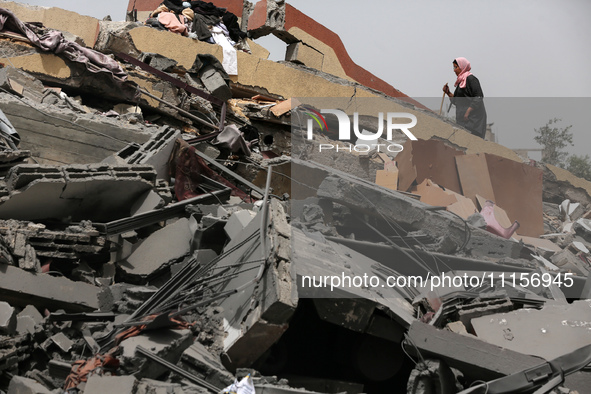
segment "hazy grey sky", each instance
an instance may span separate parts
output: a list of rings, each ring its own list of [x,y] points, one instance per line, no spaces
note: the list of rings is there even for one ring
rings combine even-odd
[[[354,61],[409,96],[416,97],[441,97],[441,86],[448,81],[452,85],[455,80],[451,64],[455,57],[464,56],[472,62],[472,71],[480,80],[486,97],[591,97],[591,22],[591,1],[587,0],[431,0],[409,1],[377,0],[364,2],[348,0],[286,0],[292,5],[338,34]],[[102,19],[108,13],[115,20],[123,20],[128,2],[124,0],[104,0],[100,3],[75,0],[28,0],[29,4],[60,7]],[[534,147],[532,126],[528,130],[496,129],[500,142],[510,147]],[[573,124],[576,146],[573,153],[585,153],[591,141],[591,121],[566,119],[565,124]],[[273,44],[274,38],[258,41],[272,51],[272,59],[276,60],[283,57],[283,44]],[[550,109],[544,119],[563,116]],[[533,124],[541,126],[546,122],[536,120]]]

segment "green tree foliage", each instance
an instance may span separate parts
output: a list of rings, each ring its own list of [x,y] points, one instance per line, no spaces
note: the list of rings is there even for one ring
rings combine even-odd
[[[591,181],[591,159],[589,155],[581,156],[577,155],[573,155],[568,158],[567,163],[567,170],[576,176]]]
[[[542,162],[564,168],[565,166],[568,153],[563,150],[569,145],[573,146],[573,135],[570,131],[572,125],[562,128],[558,127],[557,124],[562,119],[553,118],[555,119],[550,119],[546,125],[534,130],[537,135],[534,138],[535,142],[541,145],[543,149],[542,154]]]

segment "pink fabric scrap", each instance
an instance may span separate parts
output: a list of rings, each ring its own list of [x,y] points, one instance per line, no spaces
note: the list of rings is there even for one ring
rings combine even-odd
[[[178,34],[182,34],[183,35],[187,32],[187,28],[185,24],[185,15],[178,15],[178,19],[174,13],[168,12],[162,12],[158,14],[158,21],[165,26],[168,30]],[[181,21],[178,21],[180,17]]]

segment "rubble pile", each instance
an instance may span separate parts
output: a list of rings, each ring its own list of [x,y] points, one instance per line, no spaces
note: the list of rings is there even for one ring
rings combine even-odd
[[[220,11],[225,2],[165,2],[150,12],[149,28],[140,22],[89,21],[96,33],[59,31],[48,10],[0,1],[0,356],[0,393],[37,393],[262,393],[583,393],[590,387],[591,339],[591,184],[569,181],[559,170],[536,163],[523,163],[507,148],[479,140],[378,80],[364,86],[368,72],[342,60],[342,50],[336,43],[329,62],[316,62],[328,43],[297,27],[304,15],[282,1],[240,2],[240,12]],[[304,102],[303,97],[327,97],[333,94],[344,97],[355,111],[362,111],[354,96],[374,95],[378,108],[394,106],[418,117],[417,141],[397,134],[400,152],[356,151],[351,141],[337,140],[336,117],[327,115],[311,139],[303,111],[322,109],[322,101]],[[228,50],[208,28],[207,10],[225,22],[241,47],[232,56],[235,73],[228,72]],[[285,64],[257,57],[264,51],[251,38],[273,33],[290,43]],[[183,34],[175,34],[175,9],[196,22]],[[375,132],[376,117],[367,111],[354,120]],[[341,147],[325,152],[317,150],[322,144]]]

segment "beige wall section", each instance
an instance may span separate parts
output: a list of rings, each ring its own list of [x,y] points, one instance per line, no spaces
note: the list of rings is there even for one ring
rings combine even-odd
[[[138,27],[129,32],[137,49],[143,52],[147,52],[158,53],[166,57],[176,60],[179,64],[188,69],[192,67],[197,54],[212,54],[222,61],[223,52],[221,46],[210,44],[166,31],[162,31],[148,27]],[[238,53],[258,59],[262,58],[266,59],[269,55],[269,51],[249,39],[248,42],[253,54],[249,55],[243,52]]]
[[[250,39],[247,39],[247,42],[251,50],[253,56],[263,59],[268,59],[270,54],[270,52],[262,46],[256,43]]]
[[[445,139],[470,153],[483,152],[490,153],[514,160],[521,161],[516,153],[506,147],[483,140],[455,127],[434,115],[399,104],[395,99],[389,99],[379,95],[369,88],[338,83],[300,68],[278,63],[242,52],[238,52],[238,75],[231,79],[243,85],[265,88],[270,92],[287,98],[294,97],[372,97],[376,99],[366,103],[365,107],[359,107],[354,110],[361,114],[374,115],[379,112],[409,112],[417,115],[418,125],[411,130],[418,138],[428,139],[434,136]],[[210,53],[222,61],[222,52],[221,47],[197,41],[175,34],[146,27],[141,27],[129,31],[138,49],[144,52],[158,53],[175,60],[187,68],[191,67],[195,58],[198,53]]]
[[[11,11],[20,19],[25,22],[42,22],[44,26],[54,29],[69,32],[83,39],[86,46],[93,48],[99,31],[99,20],[88,16],[83,16],[73,12],[54,7],[50,8],[37,6],[32,6],[19,3],[3,1],[0,0],[0,7],[5,8]]]
[[[8,58],[0,58],[0,62],[16,67],[31,73],[50,75],[56,78],[63,79],[71,78],[71,70],[61,58],[52,54],[32,54],[30,55],[19,56],[6,59]]]
[[[222,50],[221,46],[209,44],[166,31],[162,31],[148,27],[138,27],[129,32],[137,49],[143,52],[159,53],[163,56],[176,60],[182,66],[188,69],[192,67],[197,54],[211,54],[215,56],[219,59],[222,59]]]
[[[556,177],[557,181],[564,181],[568,182],[574,186],[574,187],[578,187],[584,189],[591,197],[591,182],[581,178],[577,177],[568,171],[564,169],[551,165],[545,165]]]
[[[315,49],[323,54],[323,58],[321,71],[352,81],[353,79],[347,76],[336,54],[332,48],[323,42],[319,40],[302,30],[296,27],[291,27],[288,32],[299,40]],[[303,62],[310,67],[315,67],[312,65],[308,65],[303,58]]]

